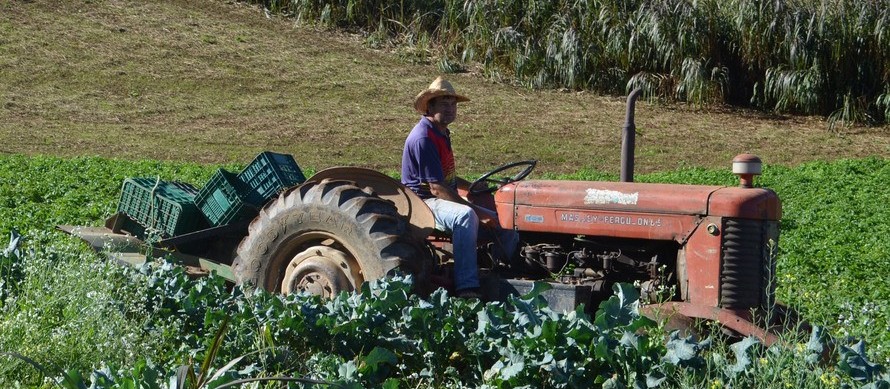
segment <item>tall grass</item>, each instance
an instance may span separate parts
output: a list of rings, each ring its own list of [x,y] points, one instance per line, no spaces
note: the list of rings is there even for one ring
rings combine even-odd
[[[476,65],[486,76],[535,88],[587,89],[609,93],[641,87],[649,97],[685,101],[695,104],[724,103],[750,105],[777,112],[825,115],[834,123],[885,123],[890,117],[890,0],[784,0],[762,1],[730,0],[667,0],[639,1],[595,0],[429,0],[248,0],[294,17],[300,22],[348,29],[368,34],[376,44],[384,41],[414,48],[428,59],[435,56],[442,72],[460,71]]]

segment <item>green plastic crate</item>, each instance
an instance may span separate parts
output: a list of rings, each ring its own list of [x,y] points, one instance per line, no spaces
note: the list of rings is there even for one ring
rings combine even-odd
[[[258,213],[258,207],[248,201],[251,190],[247,185],[234,174],[220,168],[205,186],[195,195],[195,203],[212,226],[219,226],[242,220],[254,218]]]
[[[205,224],[204,218],[194,202],[194,198],[197,193],[197,189],[186,183],[162,181],[151,178],[127,178],[123,182],[118,211],[126,214],[129,218],[143,226],[147,230],[156,229],[162,238],[166,238],[192,232],[202,228]]]
[[[134,236],[141,238],[145,238],[145,227],[138,223],[134,221],[129,217],[122,217],[123,221],[122,221],[120,226],[120,230],[128,233]]]
[[[286,188],[300,184],[305,181],[305,177],[294,159],[292,155],[270,152],[262,152],[237,176],[250,187],[251,192],[247,199],[253,204],[262,205]]]

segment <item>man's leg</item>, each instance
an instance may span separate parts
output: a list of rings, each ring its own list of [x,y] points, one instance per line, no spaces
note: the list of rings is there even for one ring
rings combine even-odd
[[[519,245],[519,234],[515,230],[498,228],[498,240],[500,244],[499,250],[504,250],[499,254],[503,254],[503,259],[509,263],[513,260]]]
[[[483,240],[491,240],[493,243],[492,254],[496,260],[506,263],[511,263],[518,249],[519,241],[519,234],[515,231],[511,229],[503,229],[499,228],[483,228],[479,232],[479,238]]]
[[[450,201],[434,198],[424,200],[433,212],[437,227],[452,235],[452,243],[454,251],[454,274],[455,290],[459,291],[465,289],[478,288],[479,284],[476,248],[479,220],[474,211],[468,206]]]

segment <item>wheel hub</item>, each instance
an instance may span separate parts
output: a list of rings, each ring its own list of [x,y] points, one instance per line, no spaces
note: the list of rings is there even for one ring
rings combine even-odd
[[[351,274],[350,266],[351,260],[346,253],[328,246],[313,246],[294,256],[288,264],[281,285],[281,293],[286,294],[303,292],[328,298],[335,296],[342,291],[350,291],[354,288],[353,284],[347,274]]]

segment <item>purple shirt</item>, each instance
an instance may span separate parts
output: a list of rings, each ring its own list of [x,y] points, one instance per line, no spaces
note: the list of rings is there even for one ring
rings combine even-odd
[[[429,182],[437,182],[456,188],[455,164],[449,136],[441,131],[431,122],[423,116],[406,138],[402,159],[401,182],[424,199],[434,197],[430,191]]]

